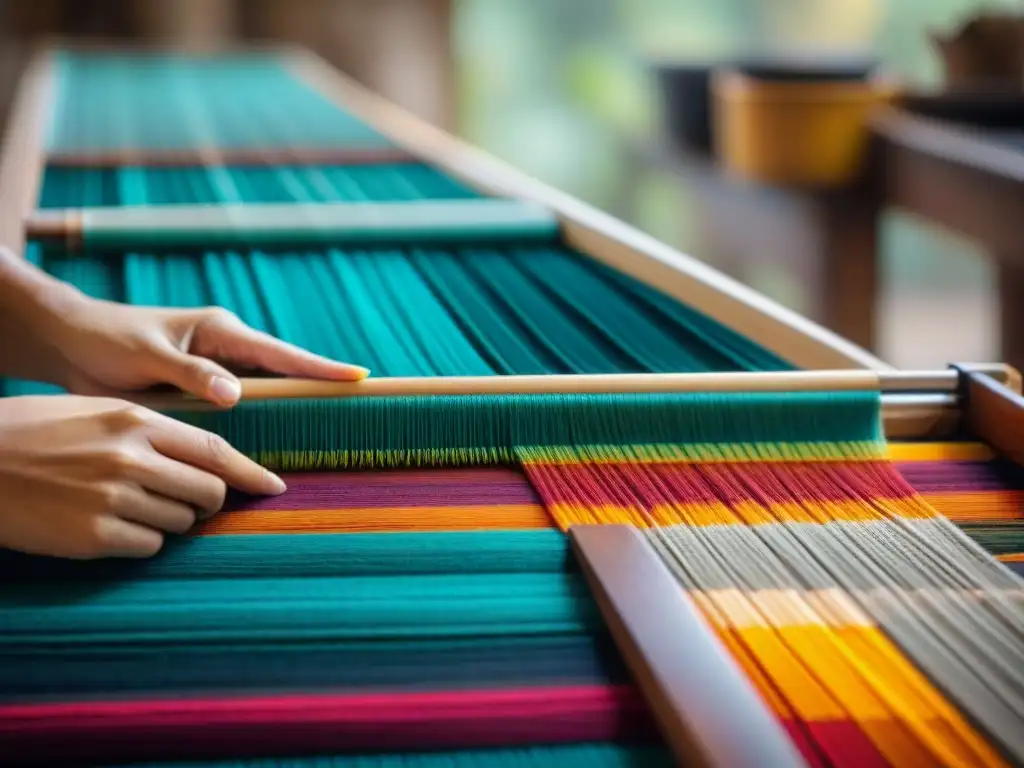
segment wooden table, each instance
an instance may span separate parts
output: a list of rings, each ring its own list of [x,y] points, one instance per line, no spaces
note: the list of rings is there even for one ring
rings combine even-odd
[[[940,99],[921,97],[906,101],[906,106],[879,113],[872,126],[871,158],[863,179],[849,188],[832,192],[763,186],[729,176],[713,159],[676,147],[646,150],[647,160],[681,175],[693,197],[700,247],[715,255],[717,267],[745,283],[765,262],[798,278],[811,303],[799,311],[868,350],[877,352],[880,277],[879,216],[887,208],[899,208],[978,242],[991,256],[999,273],[1002,361],[1024,369],[1024,127],[1023,100],[1010,100],[982,114],[985,129],[952,122],[943,112],[956,112],[956,106]]]
[[[877,201],[863,185],[836,192],[786,189],[756,184],[731,176],[709,157],[672,145],[639,149],[646,165],[668,170],[683,180],[694,204],[695,237],[702,257],[713,258],[715,267],[746,284],[756,283],[758,274],[768,270],[779,271],[800,284],[804,302],[796,310],[868,351],[876,349],[876,317],[866,297],[875,296],[878,287],[877,230]]]
[[[1020,139],[1010,130],[973,128],[930,115],[895,108],[880,114],[874,122],[875,154],[873,161],[875,175],[874,185],[881,205],[900,208],[977,241],[987,252],[998,270],[1002,360],[1020,369],[1024,366],[1024,140],[1024,101],[1009,102],[995,121],[1006,126],[1020,126]],[[942,111],[934,108],[926,110],[933,113]]]

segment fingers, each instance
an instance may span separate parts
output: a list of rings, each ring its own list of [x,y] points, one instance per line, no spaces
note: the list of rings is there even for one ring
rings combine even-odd
[[[370,372],[364,367],[333,361],[298,348],[247,326],[233,314],[219,309],[177,312],[165,321],[171,336],[157,343],[155,364],[147,375],[223,407],[233,407],[241,398],[241,385],[237,378],[211,358],[223,360],[285,376],[343,381],[357,381],[367,377]]]
[[[195,354],[212,356],[286,376],[344,381],[357,381],[366,378],[370,370],[360,366],[330,360],[301,349],[247,326],[233,315],[223,312],[214,312],[196,326],[191,342],[191,348]]]
[[[160,532],[179,534],[185,533],[196,523],[196,512],[186,504],[163,497],[153,493],[148,493],[140,488],[138,493],[127,495],[122,504],[113,511],[115,515],[126,521],[137,523]]]
[[[275,475],[243,455],[228,444],[223,438],[159,414],[153,414],[154,427],[149,434],[149,442],[155,450],[167,457],[213,474],[220,478],[228,485],[242,492],[254,495],[278,495],[286,490],[285,483]]]
[[[186,508],[198,509],[198,518],[204,519],[220,511],[226,498],[227,485],[223,479],[213,474],[154,452],[143,465],[132,470],[132,479],[148,490],[166,499],[182,503]]]
[[[134,558],[147,558],[156,555],[163,545],[164,537],[160,532],[112,515],[104,515],[89,519],[89,531],[80,540],[88,543],[87,547],[78,552],[69,553],[70,558],[89,559],[107,557]]]
[[[169,346],[161,352],[161,369],[156,373],[160,378],[188,393],[221,406],[229,407],[235,405],[241,396],[241,385],[237,378],[221,366],[207,358],[182,352]]]

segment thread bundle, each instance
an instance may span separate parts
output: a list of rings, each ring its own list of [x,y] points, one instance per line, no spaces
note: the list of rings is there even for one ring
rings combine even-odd
[[[72,152],[227,148],[308,147],[379,148],[392,144],[370,126],[343,111],[294,76],[275,53],[244,53],[195,59],[171,54],[95,54],[63,52],[54,61],[56,89],[46,145],[49,152]]]

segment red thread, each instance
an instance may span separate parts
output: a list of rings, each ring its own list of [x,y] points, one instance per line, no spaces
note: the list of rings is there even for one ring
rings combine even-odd
[[[18,755],[21,761],[46,764],[71,758],[88,761],[167,759],[198,759],[378,749],[405,750],[496,747],[532,744],[619,740],[651,735],[654,731],[645,705],[634,688],[621,686],[579,687],[447,692],[293,696],[58,703],[0,706],[0,753]]]

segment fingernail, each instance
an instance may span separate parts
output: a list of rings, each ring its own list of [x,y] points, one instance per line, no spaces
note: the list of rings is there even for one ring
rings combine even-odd
[[[241,398],[241,385],[239,382],[230,380],[223,377],[215,377],[211,382],[210,387],[211,393],[214,398],[221,402],[228,403],[235,403]]]
[[[271,494],[278,495],[287,491],[287,484],[279,477],[273,473],[267,472],[268,483],[272,488]]]
[[[361,379],[369,376],[371,371],[367,368],[359,366],[351,366],[353,373]]]

